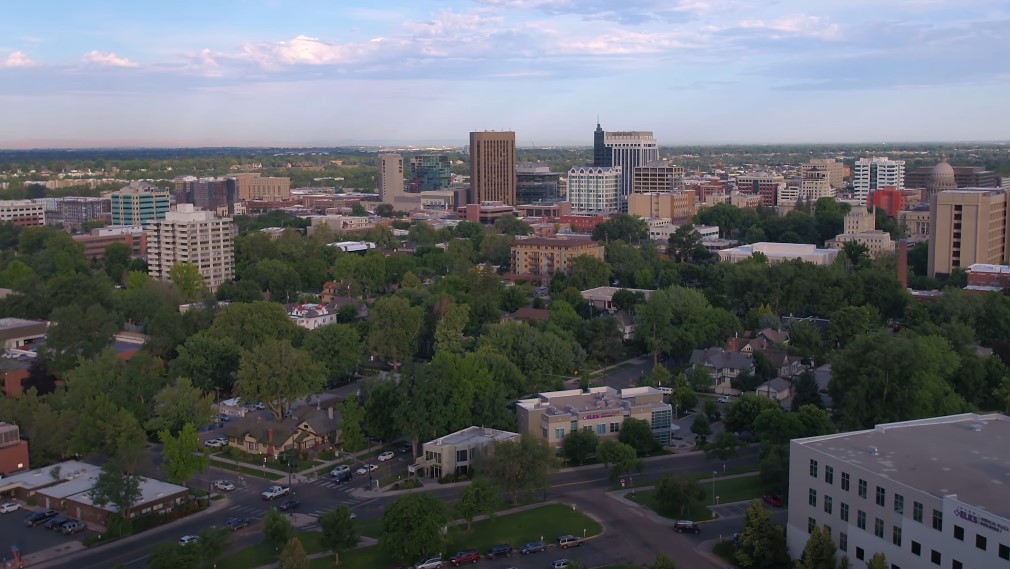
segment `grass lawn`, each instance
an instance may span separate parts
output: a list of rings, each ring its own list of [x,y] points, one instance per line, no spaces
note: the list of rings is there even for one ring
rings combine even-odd
[[[749,476],[741,478],[725,479],[721,480],[717,478],[715,484],[715,494],[719,499],[719,503],[724,503],[745,501],[757,498],[763,493],[759,476]],[[706,491],[707,497],[703,504],[697,504],[684,513],[684,517],[696,521],[713,519],[708,507],[712,502],[712,490],[711,483],[706,484],[704,479],[700,479],[702,486]],[[638,491],[634,496],[626,496],[636,502],[652,509],[661,515],[673,519],[680,519],[681,515],[676,511],[665,511],[655,503],[655,490]]]
[[[731,564],[736,563],[736,560],[734,556],[735,548],[732,541],[724,541],[715,545],[713,551],[717,556]]]
[[[240,464],[237,468],[234,462],[225,462],[222,460],[210,460],[210,466],[221,469],[240,473],[244,475],[252,476],[269,480],[275,480],[280,476],[269,472],[265,473],[260,469],[256,469],[249,466],[242,465]]]
[[[363,521],[355,521],[359,535],[378,539],[381,534],[382,526],[382,522],[380,518],[375,520]]]
[[[682,513],[678,510],[670,511],[660,508],[656,502],[654,490],[646,490],[642,491],[637,491],[634,495],[628,494],[627,498],[652,510],[665,517],[676,520],[685,519],[697,522],[710,520],[714,517],[708,508],[707,503],[703,504],[694,504]]]
[[[231,556],[217,562],[216,566],[220,569],[249,569],[269,563],[274,559],[274,554],[271,548],[265,543],[261,543],[244,549]],[[316,553],[324,550],[320,543],[321,536],[320,532],[303,532],[295,534],[301,541],[308,554]],[[332,558],[328,558],[331,564],[332,566]]]
[[[233,463],[236,461],[254,466],[263,466],[263,456],[250,454],[236,449],[233,447],[228,447],[215,455],[219,459],[229,460]],[[301,459],[299,458],[293,466],[295,472],[299,472],[303,470],[311,468],[322,463],[311,459]],[[280,471],[287,472],[289,467],[287,462],[278,461],[270,457],[266,463],[266,467]]]

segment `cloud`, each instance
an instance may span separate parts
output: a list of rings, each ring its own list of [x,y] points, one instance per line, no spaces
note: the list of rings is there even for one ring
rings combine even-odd
[[[691,47],[687,44],[674,39],[672,35],[667,33],[645,33],[625,31],[624,32],[603,34],[581,39],[568,39],[559,41],[558,46],[559,51],[569,54],[578,54],[600,56],[623,56],[661,53],[674,49]]]
[[[81,61],[87,64],[106,67],[134,68],[139,66],[135,63],[126,58],[117,56],[115,53],[111,52],[104,53],[96,50],[83,54]]]
[[[798,36],[829,40],[840,39],[841,27],[837,24],[823,22],[820,17],[802,14],[786,16],[775,20],[743,20],[735,27],[745,30],[762,30],[771,32],[771,39],[777,39],[788,36]]]
[[[0,65],[0,67],[7,68],[23,68],[35,66],[37,64],[22,51],[14,51],[8,55],[8,56]]]
[[[736,9],[741,0],[632,0],[618,5],[612,0],[473,0],[479,4],[497,9],[538,11],[552,15],[572,15],[591,20],[608,20],[629,24],[643,24],[651,22],[684,22],[718,11],[727,11]]]
[[[304,35],[300,35],[287,41],[252,43],[245,44],[236,58],[254,62],[267,69],[274,69],[283,65],[345,65],[362,62],[369,54],[373,53],[382,42],[355,43],[339,44]]]

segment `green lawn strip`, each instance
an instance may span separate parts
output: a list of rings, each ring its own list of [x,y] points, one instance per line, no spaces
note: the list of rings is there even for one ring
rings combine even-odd
[[[230,447],[212,456],[219,460],[227,460],[233,462],[237,461],[254,466],[263,466],[263,456],[251,454],[236,449],[232,447]],[[322,462],[309,459],[298,459],[293,466],[296,472],[314,467]],[[266,467],[272,469],[280,471],[287,472],[289,467],[287,462],[279,461],[269,457],[266,463]]]
[[[651,490],[637,491],[634,495],[628,494],[626,497],[654,511],[662,516],[672,519],[677,520],[685,519],[698,522],[705,521],[713,519],[713,515],[705,504],[694,504],[682,513],[678,510],[669,511],[659,507],[655,499],[655,491]]]
[[[735,548],[732,541],[724,541],[714,545],[713,551],[717,556],[729,563],[734,564],[736,563],[735,554]]]
[[[362,521],[356,521],[356,525],[359,535],[378,539],[381,534],[382,527],[382,523],[381,519],[374,519],[376,520]]]
[[[559,504],[549,504],[538,508],[474,523],[471,531],[467,532],[465,524],[450,527],[446,552],[449,556],[459,550],[474,549],[482,551],[500,543],[509,543],[517,547],[527,542],[542,539],[550,543],[560,535],[595,536],[603,530],[600,524],[568,506]]]
[[[232,555],[217,562],[216,567],[220,569],[250,569],[270,563],[274,560],[275,554],[271,547],[265,543],[260,543],[243,549]],[[311,554],[325,551],[320,542],[321,538],[321,532],[301,532],[295,534],[300,540],[307,553]],[[327,558],[332,566],[332,558]]]
[[[707,507],[713,503],[711,485],[702,483],[703,487],[706,491],[706,498],[702,504],[695,505],[682,515],[677,511],[667,511],[659,507],[655,500],[655,490],[638,491],[634,495],[628,494],[626,497],[657,512],[661,515],[673,519],[680,519],[684,518],[699,521],[707,520],[713,518]],[[739,502],[753,499],[759,497],[762,492],[761,480],[756,476],[720,480],[717,477],[715,485],[715,495],[719,497],[719,503]]]
[[[279,475],[269,472],[264,473],[261,469],[257,469],[247,466],[239,465],[238,467],[232,462],[225,462],[222,460],[211,460],[210,465],[216,468],[232,471],[251,476],[272,480],[276,479]]]

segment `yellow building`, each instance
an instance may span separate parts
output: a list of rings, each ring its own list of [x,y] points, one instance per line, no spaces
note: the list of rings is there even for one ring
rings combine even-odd
[[[970,265],[978,263],[1000,265],[1010,262],[1007,231],[1010,224],[1010,209],[1008,205],[1007,194],[1003,189],[977,188],[941,191],[931,198],[931,217],[929,243],[928,276],[933,277],[940,275],[949,275],[955,268],[967,269]]]
[[[604,258],[604,247],[587,238],[565,237],[548,238],[543,236],[516,241],[511,249],[512,253],[511,271],[516,274],[544,277],[550,277],[557,273],[570,274],[574,259],[585,254],[603,260]]]
[[[290,198],[290,179],[285,177],[263,177],[257,173],[242,173],[228,176],[235,181],[237,197],[240,201],[256,200],[285,200]]]
[[[628,196],[628,214],[645,218],[655,217],[669,220],[675,224],[682,224],[691,220],[696,212],[695,197],[695,192],[650,192],[646,193],[635,193]]]

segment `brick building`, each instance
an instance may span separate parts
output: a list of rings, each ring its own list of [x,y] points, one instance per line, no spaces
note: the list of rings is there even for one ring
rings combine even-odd
[[[28,443],[20,438],[19,429],[16,425],[0,421],[0,474],[8,476],[12,473],[29,469],[29,460]]]

